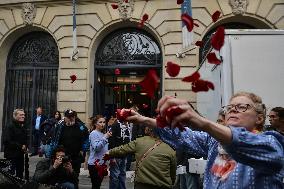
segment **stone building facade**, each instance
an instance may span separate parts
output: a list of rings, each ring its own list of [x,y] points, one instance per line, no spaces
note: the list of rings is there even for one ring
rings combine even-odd
[[[150,17],[142,29],[155,39],[160,47],[162,58],[161,77],[161,88],[162,94],[172,95],[176,93],[178,97],[185,98],[194,103],[196,98],[189,84],[180,81],[180,79],[194,72],[199,62],[199,48],[189,51],[182,48],[181,16],[180,5],[177,5],[176,0],[131,0],[123,4],[122,0],[115,1],[101,0],[77,0],[77,40],[79,52],[77,61],[69,60],[73,50],[72,39],[72,0],[1,0],[0,5],[0,80],[0,119],[2,120],[5,113],[5,106],[9,106],[9,102],[5,102],[5,85],[7,70],[7,64],[11,50],[16,41],[24,35],[37,31],[45,32],[53,38],[58,50],[58,84],[56,94],[56,108],[61,111],[67,108],[76,109],[80,118],[85,121],[94,111],[94,87],[95,79],[94,75],[95,65],[95,55],[101,42],[112,32],[124,28],[136,28],[143,14],[147,13]],[[268,29],[284,29],[284,0],[192,0],[192,16],[199,27],[194,29],[194,41],[201,40],[213,29],[222,24],[235,23],[240,23],[252,26],[253,28]],[[181,72],[177,78],[170,78],[165,71],[165,64],[168,60],[181,64]],[[217,10],[221,10],[222,16],[216,23],[212,22],[211,15]],[[71,85],[69,76],[75,74],[78,79]],[[113,9],[111,3],[118,3],[119,9]],[[175,55],[184,52],[185,56],[179,58]],[[0,121],[0,128],[4,127]],[[29,4],[24,6],[24,2]]]

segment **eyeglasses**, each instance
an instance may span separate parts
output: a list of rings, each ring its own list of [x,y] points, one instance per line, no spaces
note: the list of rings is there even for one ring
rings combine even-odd
[[[231,104],[229,105],[221,107],[223,108],[223,109],[226,113],[230,111],[234,108],[236,111],[241,112],[245,112],[249,109],[254,107],[253,106],[249,104],[237,104],[235,105]]]

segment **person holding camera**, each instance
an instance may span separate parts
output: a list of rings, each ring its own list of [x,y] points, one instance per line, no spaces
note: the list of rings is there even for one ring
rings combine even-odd
[[[77,176],[73,169],[71,162],[71,159],[67,156],[65,156],[65,151],[63,147],[62,146],[58,146],[54,151],[51,159],[47,159],[47,158],[42,160],[37,163],[35,172],[33,178],[33,180],[41,184],[46,184],[54,186],[56,186],[56,188],[73,189],[75,188],[76,184],[78,184],[78,181]]]
[[[106,168],[105,164],[104,166],[103,156],[108,150],[108,139],[111,135],[111,132],[109,131],[104,134],[104,130],[105,128],[106,122],[105,118],[101,115],[96,115],[98,116],[93,117],[92,124],[94,128],[89,137],[90,143],[90,155],[88,159],[88,167],[91,179],[92,185],[92,189],[99,189],[105,175],[102,173],[107,173]]]

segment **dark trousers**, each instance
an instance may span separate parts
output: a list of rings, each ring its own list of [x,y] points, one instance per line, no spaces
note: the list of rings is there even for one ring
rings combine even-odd
[[[98,171],[95,167],[95,165],[88,165],[88,168],[91,179],[92,185],[92,189],[100,189],[101,184],[103,180],[103,176],[102,178],[98,175]]]
[[[77,177],[77,183],[75,183],[75,188],[78,189],[79,177],[82,160],[82,157],[78,156],[71,156],[71,161],[72,167]]]
[[[142,183],[135,182],[134,187],[134,189],[169,189],[171,188],[163,187],[159,187],[154,185]]]
[[[11,166],[9,170],[9,172],[13,175],[14,175],[16,171],[16,177],[23,178],[24,166],[24,155],[21,156],[16,158],[9,159],[11,160]]]
[[[33,135],[33,149],[32,153],[34,154],[38,154],[40,145],[40,131],[38,130],[34,130]]]

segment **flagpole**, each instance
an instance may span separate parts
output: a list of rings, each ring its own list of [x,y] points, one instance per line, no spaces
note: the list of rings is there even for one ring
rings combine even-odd
[[[78,55],[79,51],[77,45],[77,39],[76,24],[76,0],[74,0],[72,1],[73,13],[73,35],[72,33],[73,37],[72,39],[73,41],[73,48],[71,58],[72,61],[76,61],[78,59]]]

